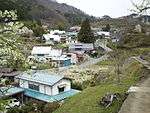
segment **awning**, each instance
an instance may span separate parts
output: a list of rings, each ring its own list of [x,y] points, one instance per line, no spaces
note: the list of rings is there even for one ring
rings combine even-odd
[[[25,95],[32,98],[46,102],[49,102],[60,101],[72,96],[80,92],[80,91],[72,89],[69,91],[60,93],[60,94],[54,96],[50,96],[39,92],[31,89],[25,89]]]
[[[0,99],[2,97],[15,95],[19,93],[25,92],[24,91],[24,89],[16,87],[10,86],[12,87],[1,87],[0,90]]]

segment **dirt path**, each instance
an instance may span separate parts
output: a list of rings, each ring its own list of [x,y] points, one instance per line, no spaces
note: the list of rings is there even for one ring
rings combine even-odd
[[[119,113],[150,113],[150,76],[149,78],[142,82],[139,86],[139,90],[135,92],[130,94],[124,103]]]

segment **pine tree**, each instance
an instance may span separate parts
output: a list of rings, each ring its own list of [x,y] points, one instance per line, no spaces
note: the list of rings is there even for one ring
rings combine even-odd
[[[91,29],[89,20],[87,19],[84,21],[83,22],[81,26],[81,29],[78,35],[78,41],[84,43],[94,43],[94,34],[93,34]]]

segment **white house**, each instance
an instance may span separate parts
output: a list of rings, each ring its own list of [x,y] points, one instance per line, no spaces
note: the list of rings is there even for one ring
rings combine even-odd
[[[39,57],[49,56],[49,54],[50,54],[52,49],[51,46],[34,46],[31,53],[32,56]]]
[[[70,66],[71,64],[71,58],[70,58],[65,55],[63,55],[63,53],[61,49],[53,49],[50,47],[39,46],[35,46],[32,51],[31,54],[32,55],[28,57],[29,59],[29,61],[36,60],[40,62],[46,62],[48,61],[52,63],[54,67],[61,67]]]
[[[98,34],[96,35],[100,36],[104,36],[104,38],[109,39],[110,39],[111,35],[110,37],[110,32],[100,31],[96,33]]]
[[[67,37],[62,36],[58,35],[48,34],[43,34],[43,38],[46,42],[46,44],[50,44],[59,43],[66,43]]]
[[[25,72],[16,77],[16,81],[19,81],[19,86],[25,90],[25,91],[24,95],[31,98],[47,102],[59,101],[64,100],[64,99],[73,95],[79,92],[79,91],[72,89],[71,88],[71,80],[67,78],[66,78],[62,75],[53,74],[46,71],[39,71],[31,70],[33,71]]]
[[[50,34],[55,35],[62,35],[66,33],[65,31],[56,30],[52,30],[51,29]]]
[[[55,30],[51,30],[50,33],[47,34],[43,34],[43,38],[42,36],[43,40],[45,40],[47,44],[61,43],[66,43],[67,37],[65,36],[66,32],[64,31]]]
[[[51,46],[36,46],[34,47],[33,48],[31,54],[32,56],[39,57],[57,57],[62,55],[62,50],[60,49],[52,49]]]

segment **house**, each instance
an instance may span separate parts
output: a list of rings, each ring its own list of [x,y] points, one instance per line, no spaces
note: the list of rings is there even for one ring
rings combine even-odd
[[[45,60],[49,60],[46,58],[59,57],[62,55],[62,50],[54,49],[51,48],[51,46],[37,46],[33,47],[31,54],[32,55],[28,57],[32,59],[33,59],[33,56],[36,60],[41,61],[41,59]]]
[[[4,68],[0,67],[0,77],[3,78],[7,78],[13,82],[14,81],[14,77],[20,74],[20,71],[15,70],[17,69],[8,68]]]
[[[70,28],[69,31],[70,31],[73,32],[71,31],[78,32],[79,32],[81,28],[80,26],[74,26]]]
[[[52,30],[51,29],[50,34],[55,35],[63,35],[67,32],[63,31],[57,30]]]
[[[70,53],[72,52],[68,53],[64,53],[65,55],[71,59],[71,64],[77,64],[78,62],[78,55],[75,53]]]
[[[49,56],[49,54],[50,54],[52,49],[51,46],[34,46],[31,53],[32,56],[39,57]]]
[[[63,67],[68,66],[72,64],[71,61],[72,60],[68,57],[64,55],[63,54],[62,50],[60,49],[52,49],[51,47],[37,46],[38,47],[34,47],[31,53],[31,56],[27,57],[29,58],[29,61],[31,61],[35,60],[41,62],[47,62],[52,63],[52,66],[57,67]]]
[[[73,43],[75,44],[70,44],[69,47],[69,51],[72,52],[76,52],[79,53],[77,52],[81,53],[85,53],[83,52],[94,50],[94,45],[91,43],[87,44],[83,43]]]
[[[43,34],[43,38],[42,36],[43,40],[45,40],[46,44],[50,44],[59,43],[66,43],[67,37],[66,38],[63,34],[62,36],[60,35],[47,34]]]
[[[110,39],[111,35],[110,36],[110,32],[101,31],[97,32],[98,37],[99,36],[103,36],[102,37],[104,36],[104,38],[109,39]]]
[[[65,31],[53,30],[51,31],[49,31],[51,32],[47,34],[43,34],[42,39],[47,43],[45,44],[49,44],[62,43],[66,43],[67,37],[65,34],[67,33]]]
[[[64,67],[69,66],[73,63],[71,63],[71,58],[70,58],[65,55],[63,55],[59,57],[51,57],[52,65],[54,67]]]
[[[31,70],[33,71],[25,72],[17,76],[16,77],[16,81],[20,82],[19,83],[19,87],[23,89],[24,89],[24,94],[27,99],[33,99],[40,100],[46,102],[62,101],[63,100],[80,92],[71,88],[71,80],[67,78],[66,79],[63,75],[59,75],[47,72],[48,71],[35,71]]]

